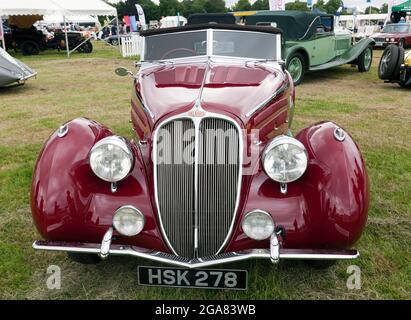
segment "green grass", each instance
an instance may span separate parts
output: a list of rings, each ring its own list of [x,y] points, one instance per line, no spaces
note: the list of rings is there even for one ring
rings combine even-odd
[[[32,241],[40,238],[31,219],[29,197],[32,172],[38,154],[45,140],[62,123],[80,116],[85,116],[106,124],[118,134],[130,137],[130,101],[131,79],[114,76],[114,69],[120,65],[133,70],[133,59],[121,59],[116,49],[95,42],[95,51],[90,55],[75,54],[68,60],[64,52],[46,51],[35,57],[18,57],[39,72],[38,77],[27,82],[25,86],[0,91],[0,299],[41,299],[210,299],[411,299],[411,145],[410,141],[411,123],[411,92],[392,84],[385,84],[378,79],[375,67],[381,54],[378,50],[370,73],[361,74],[349,66],[307,75],[304,83],[297,88],[297,105],[293,128],[295,134],[304,127],[321,120],[332,120],[348,130],[359,145],[366,161],[371,183],[371,202],[367,227],[357,246],[361,253],[361,258],[353,262],[340,262],[326,271],[311,269],[302,263],[282,261],[278,266],[266,261],[246,261],[226,267],[249,270],[249,290],[244,292],[140,287],[137,283],[136,271],[137,265],[156,265],[149,261],[124,257],[113,257],[95,266],[83,266],[72,262],[62,253],[35,252],[31,247]],[[346,289],[347,267],[354,262],[362,271],[362,289],[353,291]],[[59,265],[62,271],[62,290],[48,290],[46,286],[48,265]]]

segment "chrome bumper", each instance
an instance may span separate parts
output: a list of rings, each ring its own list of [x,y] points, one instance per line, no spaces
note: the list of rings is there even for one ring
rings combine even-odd
[[[271,244],[269,249],[254,249],[220,254],[210,257],[191,259],[139,247],[111,244],[112,229],[110,228],[105,235],[101,244],[77,243],[52,242],[44,241],[35,241],[33,244],[33,249],[40,250],[98,254],[103,260],[110,255],[121,255],[132,256],[172,265],[191,269],[196,268],[208,267],[216,265],[252,259],[271,259],[272,263],[277,263],[281,259],[323,260],[354,259],[359,257],[359,252],[356,250],[340,250],[318,249],[286,249],[280,248],[278,238],[274,233],[271,239]]]

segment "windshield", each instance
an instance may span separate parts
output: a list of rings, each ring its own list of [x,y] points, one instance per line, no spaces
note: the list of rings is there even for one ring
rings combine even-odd
[[[405,25],[397,24],[395,25],[388,25],[385,27],[384,28],[382,32],[385,33],[404,33],[409,31],[410,27],[409,25]]]
[[[275,60],[279,59],[277,52],[280,47],[279,36],[275,34],[259,32],[243,31],[215,30],[210,29],[208,30],[196,31],[172,33],[157,35],[147,36],[145,42],[145,49],[144,60],[151,61],[210,55],[263,59]]]

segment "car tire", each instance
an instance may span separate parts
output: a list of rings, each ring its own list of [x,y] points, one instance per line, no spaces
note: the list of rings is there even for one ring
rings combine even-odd
[[[310,267],[314,269],[327,269],[331,267],[336,264],[337,260],[305,260],[304,262]]]
[[[97,264],[102,261],[100,257],[98,255],[94,254],[84,253],[80,253],[68,252],[68,257],[73,261],[82,264],[86,265],[90,265]]]
[[[85,43],[80,46],[77,50],[79,53],[84,53],[88,54],[92,53],[93,49],[93,46],[91,42],[89,41]]]
[[[305,57],[300,52],[296,52],[291,55],[290,56],[287,60],[286,68],[290,74],[294,82],[294,85],[298,85],[301,84],[304,78],[305,72],[307,68],[307,65]]]
[[[394,45],[388,45],[384,51],[378,66],[378,75],[381,80],[391,80],[395,79],[393,77],[397,67],[399,60],[400,53],[400,49],[398,46]]]
[[[401,48],[405,48],[405,39],[400,39],[398,46]]]
[[[392,80],[396,80],[400,79],[400,75],[401,65],[404,61],[405,54],[405,50],[403,47],[399,47],[399,54],[397,64],[394,72],[392,75]]]
[[[26,41],[24,41],[21,45],[21,50],[22,54],[26,56],[33,55],[38,55],[40,50],[39,51],[39,46],[36,42],[28,40]]]
[[[368,46],[360,55],[358,58],[358,68],[359,72],[367,72],[370,70],[372,63],[373,55],[373,51],[371,46]]]

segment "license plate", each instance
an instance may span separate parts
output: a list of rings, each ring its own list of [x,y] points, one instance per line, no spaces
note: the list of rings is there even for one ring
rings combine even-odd
[[[247,290],[247,282],[248,274],[246,270],[234,270],[212,269],[192,269],[172,268],[154,267],[138,266],[138,281],[139,285],[154,286],[177,287],[195,288],[214,289],[222,289],[243,290]]]
[[[382,46],[385,44],[382,42],[376,42],[376,46]]]

